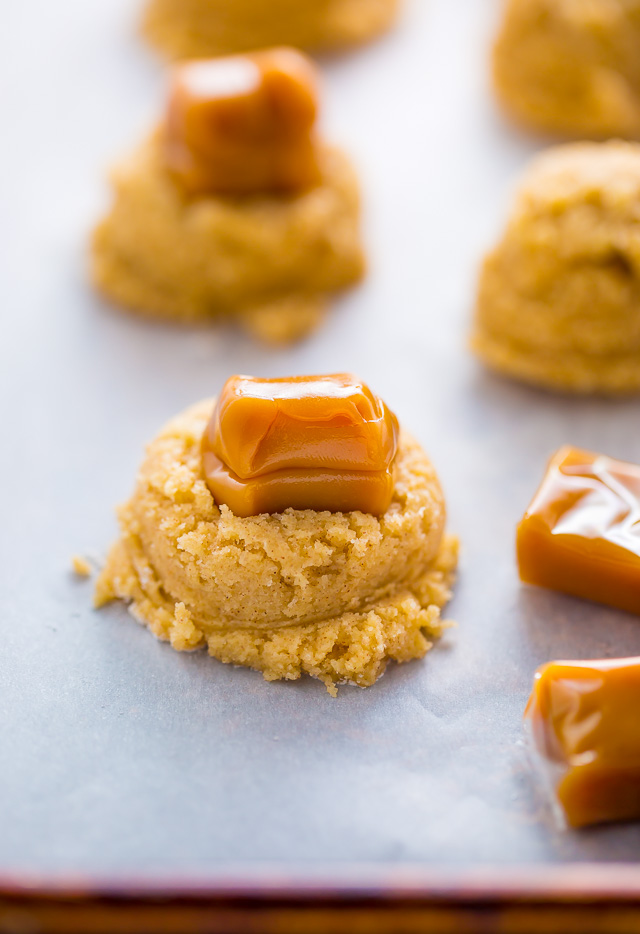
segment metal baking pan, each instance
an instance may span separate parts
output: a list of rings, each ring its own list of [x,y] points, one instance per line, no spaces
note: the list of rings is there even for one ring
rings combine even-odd
[[[570,833],[556,830],[532,780],[521,740],[521,716],[536,666],[551,658],[639,654],[640,622],[631,616],[518,584],[514,559],[514,528],[541,477],[547,456],[564,441],[640,462],[639,403],[565,399],[488,376],[464,347],[478,261],[501,228],[513,180],[543,141],[521,135],[498,116],[487,88],[487,51],[496,9],[493,0],[410,0],[395,34],[355,54],[326,61],[324,133],[350,150],[363,176],[370,275],[363,286],[339,302],[322,331],[295,348],[268,351],[232,330],[186,329],[141,321],[103,305],[87,285],[85,248],[90,227],[107,202],[105,167],[142,134],[160,110],[163,66],[135,37],[136,4],[129,0],[30,0],[5,6],[0,79],[3,110],[1,270],[3,288],[2,393],[2,614],[0,663],[0,928],[35,910],[44,930],[56,930],[51,907],[93,911],[91,924],[109,923],[108,904],[152,910],[160,893],[186,910],[221,910],[229,925],[233,904],[266,911],[265,905],[321,910],[377,905],[379,930],[395,930],[403,911],[452,910],[454,919],[525,904],[545,910],[585,911],[607,931],[617,905],[622,930],[638,930],[640,828],[628,824]],[[91,610],[91,583],[74,578],[69,568],[74,552],[101,559],[116,533],[113,507],[130,493],[145,440],[181,408],[216,391],[234,371],[268,376],[346,370],[363,375],[421,440],[439,470],[449,503],[449,527],[462,537],[460,577],[448,615],[459,623],[424,661],[391,668],[370,690],[344,687],[335,700],[316,681],[268,684],[256,673],[221,665],[201,654],[177,654],[133,621],[122,606]],[[184,915],[175,930],[190,930]]]

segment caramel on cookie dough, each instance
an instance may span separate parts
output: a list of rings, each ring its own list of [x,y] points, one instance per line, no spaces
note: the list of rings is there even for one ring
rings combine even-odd
[[[217,400],[203,401],[175,418],[149,446],[132,498],[119,511],[121,532],[97,583],[97,605],[119,598],[128,602],[133,616],[178,650],[207,647],[212,657],[261,670],[267,680],[298,679],[304,672],[322,680],[332,694],[341,681],[368,687],[375,682],[391,659],[400,662],[423,657],[443,631],[440,610],[448,602],[457,558],[457,542],[445,533],[445,504],[436,473],[418,443],[398,426],[394,416],[360,380],[344,375],[273,381],[232,377]],[[216,475],[219,466],[268,482],[258,496],[242,488],[231,493]],[[388,506],[367,483],[358,492],[352,474],[389,475],[394,479]],[[292,498],[298,508],[284,507],[291,472],[296,476]],[[228,506],[238,497],[241,515]]]
[[[344,512],[358,511],[380,515],[388,510],[393,494],[399,428],[395,415],[365,386],[346,373],[327,377],[302,377],[279,380],[259,380],[248,377],[234,377],[226,383],[203,436],[203,464],[206,480],[217,502],[227,504],[237,516],[277,512],[289,507],[319,511]]]
[[[359,233],[360,203],[357,178],[345,154],[322,143],[316,129],[318,101],[315,66],[298,51],[280,48],[244,56],[189,62],[174,69],[164,120],[150,138],[116,169],[113,178],[115,191],[112,208],[94,233],[91,267],[95,286],[115,303],[145,315],[182,321],[233,318],[259,338],[273,342],[287,342],[304,336],[320,323],[332,295],[360,280],[365,266]]]
[[[296,193],[320,184],[319,144],[314,130],[319,107],[315,70],[309,61],[298,53],[286,48],[245,56],[235,56],[213,63],[208,60],[190,62],[173,71],[164,131],[164,158],[168,169],[188,194],[250,195],[261,192]]]

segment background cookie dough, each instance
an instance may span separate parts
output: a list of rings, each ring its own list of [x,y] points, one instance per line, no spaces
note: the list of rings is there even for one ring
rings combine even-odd
[[[505,0],[503,21],[494,51],[494,83],[499,98],[514,117],[533,127],[574,136],[606,137],[613,136],[640,137],[640,0]]]
[[[99,290],[116,303],[147,315],[189,321],[232,315],[257,336],[272,342],[294,340],[311,330],[321,320],[329,295],[358,281],[364,272],[364,262],[359,232],[360,199],[357,178],[346,156],[334,149],[323,152],[323,183],[294,197],[262,196],[239,198],[209,196],[189,200],[171,178],[163,164],[160,139],[157,134],[117,168],[113,175],[115,194],[112,210],[95,232],[92,257],[93,280]]]
[[[502,241],[486,259],[480,279],[472,346],[490,367],[516,378],[554,388],[579,392],[622,393],[640,390],[640,144],[618,143],[571,144],[551,150],[536,159],[526,175]]]
[[[353,45],[369,40],[390,27],[398,12],[401,0],[150,0],[144,16],[143,31],[149,41],[171,57],[181,58],[202,57],[284,44],[309,49],[330,49]]]
[[[361,513],[297,511],[239,519],[225,506],[217,507],[202,475],[200,442],[214,403],[212,399],[197,405],[170,422],[150,446],[133,497],[120,511],[121,537],[112,550],[97,585],[96,600],[98,606],[118,597],[130,602],[133,615],[178,650],[206,647],[215,658],[261,670],[267,680],[296,679],[305,672],[323,681],[333,694],[337,682],[348,681],[365,687],[379,678],[390,658],[400,662],[422,657],[441,633],[440,608],[446,604],[456,561],[456,541],[444,536],[445,504],[435,471],[417,443],[404,434],[397,462],[397,483],[391,507],[381,519]]]

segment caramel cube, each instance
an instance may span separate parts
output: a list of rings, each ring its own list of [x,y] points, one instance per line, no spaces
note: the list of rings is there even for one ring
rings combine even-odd
[[[536,673],[533,690],[524,716],[534,745],[552,779],[558,799],[570,826],[579,827],[596,823],[640,818],[640,722],[638,716],[640,705],[640,658],[587,661],[556,661],[543,666]]]
[[[218,504],[225,504],[240,517],[283,511],[288,508],[338,512],[360,511],[380,515],[389,508],[394,488],[394,462],[397,450],[399,430],[397,420],[384,403],[364,384],[347,374],[267,380],[241,376],[232,377],[225,385],[203,436],[203,466],[208,485]]]
[[[544,480],[518,527],[517,534],[517,553],[520,576],[523,582],[548,588],[640,614],[640,467],[566,446],[551,459]]]
[[[248,195],[262,192],[291,193],[311,187],[320,181],[318,150],[314,130],[318,107],[315,69],[309,59],[293,49],[281,48],[243,56],[191,61],[176,67],[172,77],[164,133],[164,153],[167,167],[188,194]]]

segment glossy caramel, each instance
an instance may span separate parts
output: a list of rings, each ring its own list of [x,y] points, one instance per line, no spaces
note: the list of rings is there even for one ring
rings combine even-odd
[[[517,552],[520,576],[524,582],[549,588],[640,614],[640,467],[566,446],[551,459],[544,480],[517,529]]]
[[[640,658],[606,660],[551,662],[537,670],[532,694],[524,714],[537,751],[550,772],[558,799],[571,826],[578,827],[601,822],[640,819]]]
[[[217,503],[226,505],[239,517],[280,512],[287,508],[337,512],[361,511],[379,516],[389,508],[394,488],[394,462],[398,445],[399,429],[396,417],[366,385],[347,373],[327,376],[297,377],[286,379],[261,379],[234,375],[224,386],[202,439],[203,468],[208,485]]]
[[[172,76],[164,132],[164,151],[167,168],[188,194],[246,195],[264,192],[291,193],[306,189],[320,182],[318,148],[314,131],[318,105],[315,68],[307,57],[292,49],[282,48],[255,53],[251,55],[192,61],[176,66]]]

